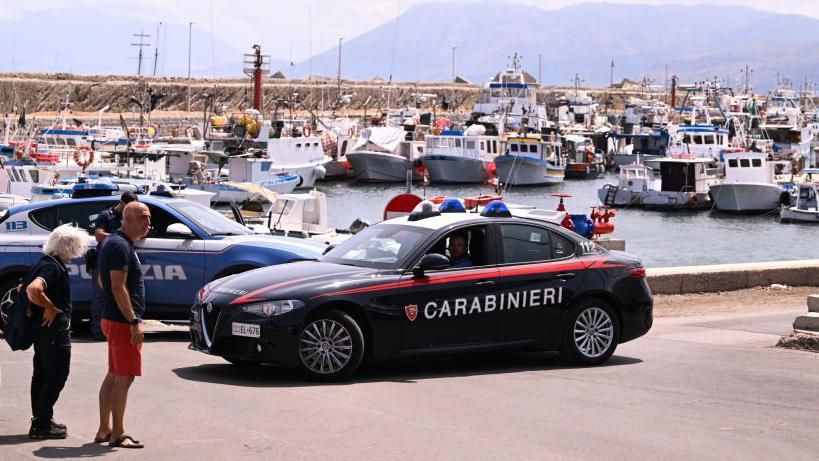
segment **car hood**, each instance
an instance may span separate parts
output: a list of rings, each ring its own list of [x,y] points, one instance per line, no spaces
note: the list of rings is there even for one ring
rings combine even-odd
[[[373,269],[313,261],[302,261],[256,269],[216,280],[205,287],[200,297],[202,302],[236,305],[274,300],[296,299],[307,300],[315,295],[378,280],[381,276],[378,270]]]
[[[290,237],[286,237],[267,235],[251,234],[253,235],[243,235],[225,236],[221,241],[233,244],[239,244],[247,246],[255,246],[268,248],[272,245],[277,248],[288,249],[303,256],[306,259],[318,259],[326,248],[324,244],[314,241]]]

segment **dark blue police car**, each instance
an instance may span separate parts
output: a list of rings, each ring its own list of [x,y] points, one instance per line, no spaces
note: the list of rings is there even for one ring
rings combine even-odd
[[[173,319],[188,319],[191,300],[205,284],[218,278],[252,269],[301,260],[318,258],[325,246],[317,243],[290,238],[254,234],[251,230],[202,205],[184,199],[169,199],[151,196],[140,196],[139,200],[149,206],[152,216],[152,230],[148,237],[136,243],[146,286],[146,316],[150,318]],[[102,211],[115,205],[119,196],[89,198],[53,200],[18,206],[0,212],[0,293],[5,293],[38,259],[49,231],[62,224],[70,223],[89,231],[88,247],[97,246],[93,234],[95,220]],[[86,269],[84,260],[80,258],[67,265],[70,277],[74,311],[80,315],[88,313],[92,296],[91,274]]]

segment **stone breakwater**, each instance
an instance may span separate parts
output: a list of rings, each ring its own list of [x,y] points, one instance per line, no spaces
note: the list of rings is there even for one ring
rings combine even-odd
[[[10,113],[25,106],[27,113],[44,112],[58,112],[69,90],[71,94],[72,110],[75,114],[91,114],[109,104],[109,114],[137,110],[130,98],[141,96],[145,83],[156,92],[167,95],[157,105],[158,115],[187,111],[189,85],[190,91],[191,112],[201,112],[211,102],[226,106],[229,111],[238,111],[250,106],[252,99],[251,81],[247,78],[225,79],[193,79],[189,82],[184,78],[142,78],[123,76],[85,76],[66,74],[20,73],[0,73],[0,112]],[[471,84],[427,83],[401,82],[390,85],[380,81],[356,81],[342,80],[341,94],[352,95],[345,109],[355,115],[373,115],[380,109],[387,107],[387,98],[391,108],[415,105],[416,94],[435,94],[438,102],[447,100],[450,110],[465,114],[470,112],[480,93],[481,85]],[[281,114],[289,114],[290,109],[285,101],[297,100],[294,109],[299,113],[331,108],[338,92],[337,81],[333,79],[291,80],[267,78],[263,84],[264,112],[270,113],[276,110]],[[602,104],[621,111],[627,98],[641,95],[640,91],[634,90],[589,88],[589,92]],[[538,90],[538,101],[553,106],[570,88],[546,86]],[[421,101],[421,107],[429,107],[429,102]],[[659,99],[663,94],[654,94]],[[438,103],[437,111],[442,111]]]

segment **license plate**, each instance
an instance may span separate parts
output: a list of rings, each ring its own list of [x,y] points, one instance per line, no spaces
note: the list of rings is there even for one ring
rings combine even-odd
[[[232,322],[232,336],[238,336],[256,338],[260,337],[260,325],[242,323]]]

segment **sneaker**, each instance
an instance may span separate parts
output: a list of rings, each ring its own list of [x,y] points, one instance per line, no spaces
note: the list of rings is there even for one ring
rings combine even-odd
[[[68,435],[66,426],[61,424],[55,423],[52,419],[47,428],[39,427],[36,418],[32,418],[32,424],[28,434],[30,439],[64,439]]]

